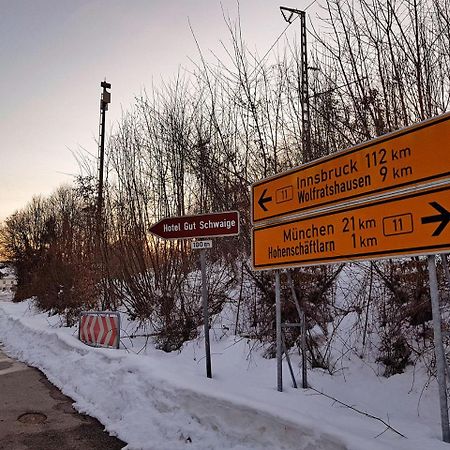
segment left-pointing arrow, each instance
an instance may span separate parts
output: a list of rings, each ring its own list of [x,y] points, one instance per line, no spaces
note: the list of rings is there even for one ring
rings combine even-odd
[[[437,210],[441,214],[431,216],[423,217],[421,220],[422,224],[435,223],[440,222],[440,224],[433,233],[432,236],[439,236],[444,229],[450,221],[450,212],[437,202],[430,202],[430,205]]]
[[[265,197],[266,193],[267,193],[267,189],[264,189],[258,201],[259,206],[265,211],[269,211],[268,210],[265,204],[272,201],[272,197],[271,196]]]
[[[153,227],[151,227],[149,230],[151,233],[163,238],[165,238],[167,237],[165,232],[164,231],[164,224],[166,223],[166,219],[164,219],[151,226]]]

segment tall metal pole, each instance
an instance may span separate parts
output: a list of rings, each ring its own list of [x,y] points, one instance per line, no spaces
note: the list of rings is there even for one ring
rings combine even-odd
[[[445,371],[446,363],[442,339],[441,324],[441,317],[439,301],[439,297],[437,277],[436,271],[435,256],[428,256],[428,266],[430,290],[433,322],[434,336],[434,343],[436,360],[437,374],[437,378],[439,390],[440,412],[441,418],[442,440],[448,443],[450,442],[450,434],[448,408],[446,385],[446,375]]]
[[[301,91],[302,113],[302,127],[303,131],[302,142],[306,161],[311,161],[313,158],[311,146],[310,116],[309,94],[308,81],[308,70],[307,47],[306,13],[304,11],[300,11],[301,29],[301,60],[302,82]]]
[[[204,327],[205,343],[206,367],[207,378],[212,378],[211,361],[210,347],[209,324],[208,296],[207,288],[206,271],[206,250],[202,249],[200,252],[201,266],[202,288],[202,294]]]
[[[105,132],[105,124],[106,112],[111,99],[111,94],[106,90],[111,88],[111,84],[106,82],[106,80],[100,83],[103,89],[100,101],[100,134],[98,166],[98,193],[97,200],[96,247],[96,256],[99,265],[101,278],[101,284],[103,287],[102,309],[109,308],[108,290],[106,285],[107,281],[107,277],[105,276],[106,256],[103,252],[107,249],[103,246],[104,240],[103,213],[103,196],[104,174]]]
[[[301,32],[301,68],[300,66],[301,74],[300,96],[302,112],[302,142],[304,163],[312,160],[314,156],[312,153],[311,142],[310,110],[309,99],[308,70],[307,45],[306,11],[285,7],[280,7],[280,9],[284,18],[288,23],[292,23],[294,19],[294,15],[298,15],[300,18]]]
[[[105,122],[106,112],[108,109],[108,105],[111,100],[111,94],[106,90],[111,88],[111,84],[106,82],[106,80],[100,83],[103,89],[100,102],[100,133],[99,156],[99,165],[98,169],[99,173],[98,187],[97,208],[97,225],[99,236],[102,229],[102,220],[103,198],[104,169],[104,157],[105,135]]]
[[[282,377],[282,337],[281,314],[281,307],[280,278],[280,274],[279,270],[275,270],[275,293],[276,321],[276,347],[277,369],[277,390],[281,393],[283,390]]]
[[[311,161],[314,157],[312,153],[309,94],[308,68],[307,41],[306,12],[296,9],[285,7],[279,7],[285,20],[290,24],[294,19],[294,15],[300,16],[301,34],[301,64],[300,68],[301,72],[301,77],[300,94],[302,113],[302,134],[303,162]],[[306,349],[306,322],[305,315],[303,310],[298,310],[301,323],[301,337],[302,359],[302,388],[308,388],[307,380]],[[295,293],[291,279],[291,290]]]

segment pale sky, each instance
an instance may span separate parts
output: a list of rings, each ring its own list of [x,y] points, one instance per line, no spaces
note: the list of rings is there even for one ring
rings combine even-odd
[[[61,184],[73,180],[69,174],[78,174],[77,163],[71,152],[82,147],[97,155],[100,83],[105,77],[112,85],[112,101],[107,116],[107,131],[119,120],[123,109],[127,110],[141,91],[174,76],[180,67],[192,67],[189,57],[198,61],[198,53],[188,25],[189,19],[205,54],[210,50],[220,52],[220,40],[229,41],[220,6],[233,18],[237,18],[237,0],[77,0],[0,0],[0,221],[19,208],[23,207],[36,194],[49,194]],[[245,40],[249,48],[264,54],[287,25],[279,11],[279,5],[304,8],[312,1],[256,0],[240,0],[241,21]],[[288,36],[299,32],[299,22],[288,29]]]

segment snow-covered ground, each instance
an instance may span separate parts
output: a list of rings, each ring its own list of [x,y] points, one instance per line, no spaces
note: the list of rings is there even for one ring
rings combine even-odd
[[[374,450],[382,449],[403,450],[436,450],[450,448],[440,440],[439,404],[435,379],[429,382],[424,368],[410,368],[407,373],[386,379],[376,375],[376,366],[367,364],[351,353],[341,360],[340,369],[332,376],[321,370],[309,371],[309,381],[314,390],[293,389],[286,366],[284,366],[284,393],[276,391],[276,362],[264,359],[250,341],[227,334],[219,328],[212,331],[212,357],[213,379],[206,379],[203,343],[201,339],[187,343],[181,352],[164,353],[149,345],[143,350],[144,338],[127,339],[123,336],[121,350],[98,349],[85,346],[77,340],[77,328],[61,328],[61,319],[37,312],[31,302],[12,303],[0,298],[0,338],[8,354],[42,370],[53,383],[74,400],[76,409],[99,419],[109,432],[128,442],[128,449],[174,450],[179,449],[231,449],[236,450],[269,449],[323,450],[331,449]],[[316,392],[322,392],[363,412],[382,419],[406,437],[402,437],[384,426],[380,421],[362,414]],[[298,357],[291,355],[299,381]],[[132,325],[124,320],[122,325],[130,330]]]

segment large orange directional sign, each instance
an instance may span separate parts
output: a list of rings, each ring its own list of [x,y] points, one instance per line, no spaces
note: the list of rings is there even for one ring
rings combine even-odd
[[[255,269],[269,269],[294,266],[311,265],[353,260],[378,258],[392,256],[430,254],[450,251],[450,185],[421,191],[387,199],[382,199],[336,211],[265,226],[253,229],[252,256]]]
[[[368,195],[377,194],[424,182],[428,182],[450,176],[450,113],[376,139],[339,153],[309,163],[292,170],[258,182],[252,186],[252,220],[256,223],[272,218],[290,215],[316,208],[330,205],[347,200],[357,199]]]

